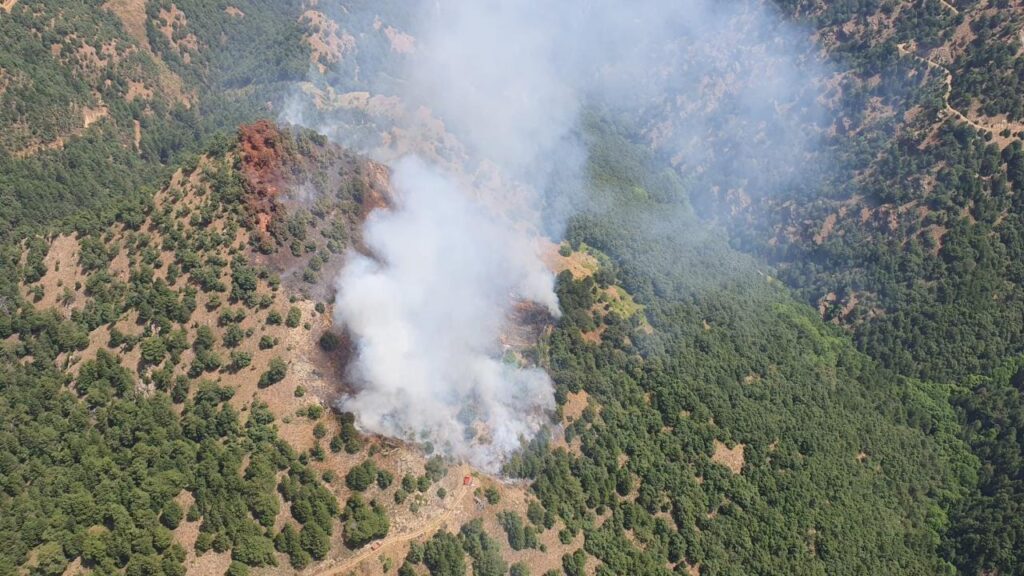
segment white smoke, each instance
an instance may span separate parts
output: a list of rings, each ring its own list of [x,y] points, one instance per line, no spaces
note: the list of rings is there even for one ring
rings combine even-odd
[[[795,56],[801,40],[765,5],[755,0],[720,2],[709,0],[443,0],[397,3],[415,40],[415,51],[385,72],[362,70],[396,91],[405,111],[376,116],[370,105],[363,122],[382,121],[379,143],[366,143],[366,123],[332,120],[317,107],[291,106],[286,117],[349,143],[360,143],[386,161],[408,150],[422,149],[435,164],[406,159],[393,165],[399,201],[394,210],[375,214],[366,226],[366,241],[375,259],[353,253],[337,281],[336,320],[354,335],[358,353],[351,372],[358,389],[343,402],[364,430],[415,440],[429,440],[445,451],[492,467],[544,423],[544,411],[553,407],[552,386],[544,371],[502,364],[497,341],[514,298],[537,301],[557,313],[552,277],[537,257],[534,240],[520,230],[556,227],[581,205],[572,198],[540,198],[551,177],[558,177],[557,189],[569,196],[581,186],[585,155],[578,126],[584,103],[636,119],[645,139],[684,169],[702,164],[709,143],[729,149],[715,170],[752,187],[765,180],[766,164],[785,176],[797,173],[806,138],[798,130],[813,103],[805,88],[813,82]],[[461,185],[484,163],[499,166],[504,181],[524,184],[535,191],[526,210],[512,204],[510,191],[492,188],[480,204]],[[342,2],[336,9],[341,23],[374,21],[383,5]],[[529,221],[514,224],[482,207],[487,205]],[[343,83],[333,87],[338,94],[352,89]]]
[[[544,305],[554,316],[559,313],[552,275],[536,255],[532,240],[476,202],[447,175],[415,158],[407,158],[394,166],[393,183],[398,200],[394,210],[374,212],[365,226],[365,241],[375,258],[352,253],[338,279],[335,316],[352,334],[359,352],[350,370],[360,390],[343,401],[343,407],[357,415],[359,425],[372,432],[413,440],[429,440],[447,453],[470,459],[476,464],[494,469],[503,455],[519,446],[520,438],[534,435],[554,408],[551,382],[543,369],[523,369],[501,362],[498,339],[512,299],[530,300]],[[482,424],[482,438],[473,430]]]

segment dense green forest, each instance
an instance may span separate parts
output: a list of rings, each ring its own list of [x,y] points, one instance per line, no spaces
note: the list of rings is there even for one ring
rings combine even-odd
[[[667,573],[665,563],[699,564],[705,574],[784,573],[858,574],[867,573],[937,574],[954,571],[938,554],[952,506],[960,502],[976,483],[977,462],[958,435],[957,417],[950,403],[951,386],[900,377],[857,351],[839,330],[821,323],[808,307],[798,304],[746,257],[728,249],[722,238],[702,230],[687,206],[685,191],[675,186],[636,193],[631,176],[651,170],[644,153],[610,128],[598,125],[590,176],[615,209],[578,217],[570,227],[570,241],[595,247],[609,255],[614,267],[581,282],[564,273],[559,279],[560,300],[566,313],[550,342],[550,362],[560,396],[586,390],[592,403],[565,433],[581,442],[578,456],[536,441],[507,471],[534,479],[533,488],[545,507],[563,518],[569,531],[584,531],[587,551],[612,573]],[[643,305],[654,332],[646,335],[638,320],[591,312],[599,289],[618,281]],[[745,446],[742,474],[735,474],[711,460],[714,442]],[[596,324],[607,327],[596,347],[581,336]],[[639,545],[629,545],[626,530]]]

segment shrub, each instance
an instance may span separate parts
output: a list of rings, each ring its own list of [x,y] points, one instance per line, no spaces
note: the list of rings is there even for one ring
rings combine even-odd
[[[374,540],[380,539],[386,536],[389,530],[389,520],[385,510],[373,501],[369,506],[365,504],[360,496],[356,494],[349,498],[343,513],[344,525],[344,539],[347,546],[351,548],[359,548]]]
[[[375,464],[372,459],[367,459],[360,464],[350,469],[346,476],[346,485],[351,489],[357,491],[365,491],[376,480],[377,474],[377,469]]]
[[[261,376],[258,384],[260,388],[265,388],[277,383],[284,379],[287,371],[287,364],[279,357],[274,357],[270,362],[267,370]]]
[[[235,350],[231,352],[230,356],[231,360],[231,366],[233,370],[237,371],[249,366],[252,360],[252,355],[248,352]]]
[[[319,342],[320,347],[325,351],[332,352],[338,349],[341,343],[340,337],[334,333],[327,331],[320,337]]]
[[[299,326],[301,322],[301,310],[296,306],[292,306],[289,310],[285,321],[285,325],[291,328],[295,328]]]

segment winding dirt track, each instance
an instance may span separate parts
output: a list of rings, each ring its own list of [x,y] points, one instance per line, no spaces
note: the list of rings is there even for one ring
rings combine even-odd
[[[947,1],[948,0],[939,0],[940,3],[945,7],[950,10],[953,14],[958,15],[960,13],[958,9]]]
[[[310,572],[307,576],[338,576],[357,567],[361,563],[378,556],[394,545],[404,543],[420,537],[430,535],[444,526],[444,525],[460,507],[464,499],[471,494],[472,486],[460,485],[459,490],[450,500],[443,513],[427,521],[417,530],[394,535],[366,546],[356,556],[346,559],[343,563],[324,567],[314,572]],[[458,475],[461,483],[461,478],[472,473],[468,465],[462,464]]]
[[[898,44],[897,48],[900,55],[908,55],[926,64],[929,68],[941,70],[945,74],[945,78],[946,89],[943,98],[946,112],[963,122],[968,124],[978,130],[988,132],[996,137],[1000,137],[1000,133],[1007,128],[1013,131],[1020,129],[1020,126],[1009,123],[1002,123],[996,126],[989,126],[976,122],[951,105],[950,100],[952,93],[952,88],[953,74],[949,69],[942,65],[933,61],[920,56],[912,51],[907,49],[905,44]]]
[[[1015,133],[1024,130],[1024,124],[1006,122],[1002,122],[994,126],[982,124],[970,118],[950,104],[950,100],[952,93],[953,74],[948,68],[936,62],[920,56],[913,51],[906,48],[907,43],[896,45],[900,55],[908,55],[924,63],[931,69],[941,70],[945,75],[946,90],[943,98],[946,112],[954,117],[978,130],[987,132],[997,139],[1006,140],[1000,135],[1003,131],[1008,129]],[[938,0],[941,5],[956,15],[960,14],[959,10],[947,0]],[[1024,29],[1020,33],[1022,43],[1024,43]]]
[[[942,65],[918,55],[912,51],[907,49],[905,44],[898,44],[897,48],[900,55],[908,55],[926,64],[929,68],[941,70],[945,74],[945,78],[946,89],[943,98],[946,111],[952,115],[980,130],[993,131],[993,129],[983,126],[973,121],[950,104],[950,100],[952,92],[952,86],[953,74],[949,69]]]

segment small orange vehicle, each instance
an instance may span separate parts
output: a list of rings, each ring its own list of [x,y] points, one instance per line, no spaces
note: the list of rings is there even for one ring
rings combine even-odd
[[[472,477],[469,475],[465,475],[463,481],[463,486],[470,486],[472,483]]]

